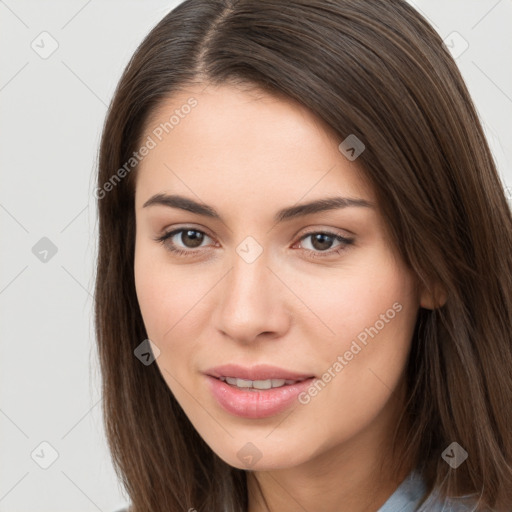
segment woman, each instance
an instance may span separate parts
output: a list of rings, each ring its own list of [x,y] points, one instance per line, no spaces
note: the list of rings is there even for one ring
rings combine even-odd
[[[512,392],[510,327],[512,323],[512,218],[481,124],[457,66],[432,27],[404,1],[302,0],[289,3],[281,0],[186,0],[164,18],[143,41],[122,76],[106,120],[101,144],[97,192],[100,236],[96,290],[96,328],[103,379],[106,431],[115,466],[130,496],[132,511],[282,511],[512,510]]]

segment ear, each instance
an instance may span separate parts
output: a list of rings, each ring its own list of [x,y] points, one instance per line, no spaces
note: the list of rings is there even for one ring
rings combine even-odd
[[[446,303],[447,299],[447,293],[443,286],[439,283],[436,283],[428,289],[424,287],[420,294],[420,307],[427,309],[434,309],[442,307]]]

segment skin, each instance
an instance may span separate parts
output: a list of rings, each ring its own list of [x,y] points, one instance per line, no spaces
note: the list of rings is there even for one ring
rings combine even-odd
[[[162,103],[147,125],[144,139],[192,96],[199,102],[143,159],[137,171],[135,275],[137,295],[148,336],[161,351],[156,363],[169,387],[195,428],[216,454],[233,467],[248,469],[236,454],[249,440],[263,454],[248,473],[249,512],[267,511],[255,490],[255,478],[259,481],[271,510],[287,511],[306,510],[340,511],[340,504],[352,512],[378,510],[407,474],[391,481],[377,465],[387,458],[391,437],[404,401],[403,377],[419,305],[429,308],[431,299],[419,286],[390,243],[373,191],[355,161],[349,161],[337,148],[342,139],[308,110],[290,99],[228,85],[206,87],[202,84],[180,92]],[[294,404],[291,409],[269,418],[254,420],[236,417],[223,410],[211,395],[203,371],[229,361],[246,366],[267,363],[320,378],[362,331],[376,322],[396,302],[403,308],[308,404]],[[364,199],[374,204],[372,208],[352,207],[321,212],[276,224],[272,217],[281,208],[333,195]],[[210,205],[221,214],[223,221],[161,205],[142,207],[156,193],[179,194]],[[184,233],[172,237],[176,245],[194,256],[176,256],[154,238],[179,227],[201,231],[206,234],[198,249]],[[332,252],[341,246],[335,239],[323,246],[314,243],[314,237],[300,238],[326,230],[355,240],[339,254]],[[250,235],[264,250],[256,260],[248,264],[235,250]],[[321,255],[331,251],[330,256],[312,258],[307,249]]]

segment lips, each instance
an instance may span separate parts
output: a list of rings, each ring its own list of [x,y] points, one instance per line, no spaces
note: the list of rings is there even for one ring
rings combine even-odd
[[[274,366],[262,364],[248,367],[232,364],[221,365],[204,371],[210,392],[222,409],[232,415],[249,419],[263,419],[281,413],[296,402],[299,394],[303,392],[311,383],[315,377],[310,374],[297,372]]]
[[[219,378],[214,377],[207,375],[206,382],[211,394],[221,408],[233,416],[249,419],[264,419],[282,413],[294,404],[297,406],[298,396],[306,390],[311,384],[314,379],[310,378],[288,385],[267,389],[251,389],[244,387],[240,388],[229,384]],[[256,382],[269,382],[268,381],[253,381]]]
[[[249,381],[279,380],[292,381],[300,381],[314,377],[312,374],[300,373],[269,365],[263,364],[257,365],[250,367],[245,367],[233,364],[228,364],[211,368],[205,371],[205,374],[218,379],[225,378],[239,379]]]

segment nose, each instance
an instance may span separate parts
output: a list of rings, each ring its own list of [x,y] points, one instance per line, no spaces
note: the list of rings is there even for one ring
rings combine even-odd
[[[284,335],[289,327],[291,319],[290,306],[289,302],[293,296],[283,283],[283,276],[278,277],[279,269],[271,267],[264,251],[255,261],[249,262],[235,253],[233,259],[233,266],[224,278],[218,289],[218,300],[213,319],[216,328],[224,335],[238,342],[247,343],[263,338],[268,339],[278,338]]]

